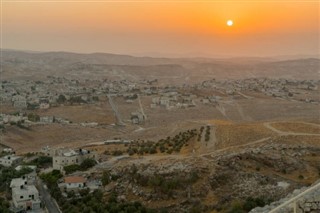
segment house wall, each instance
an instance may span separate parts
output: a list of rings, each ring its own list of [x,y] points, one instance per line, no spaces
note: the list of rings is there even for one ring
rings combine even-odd
[[[58,170],[63,171],[63,167],[66,166],[76,164],[80,164],[86,159],[91,158],[96,160],[97,158],[97,154],[95,153],[91,153],[83,155],[65,156],[53,156],[53,169],[54,169]]]

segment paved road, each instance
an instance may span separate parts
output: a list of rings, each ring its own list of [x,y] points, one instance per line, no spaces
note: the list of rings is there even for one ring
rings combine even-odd
[[[54,199],[54,198],[51,197],[50,193],[49,193],[47,188],[45,187],[43,182],[39,179],[37,182],[37,187],[44,203],[49,213],[61,213],[60,209],[59,208]]]

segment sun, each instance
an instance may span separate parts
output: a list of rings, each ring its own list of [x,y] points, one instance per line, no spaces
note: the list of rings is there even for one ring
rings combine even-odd
[[[228,20],[227,22],[227,26],[233,26],[233,20]]]

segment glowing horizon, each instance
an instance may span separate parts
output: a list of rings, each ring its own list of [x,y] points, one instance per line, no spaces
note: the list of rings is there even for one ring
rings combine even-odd
[[[106,52],[128,54],[153,52],[175,54],[181,54],[198,53],[210,55],[252,55],[261,56],[299,54],[319,54],[319,2],[245,2],[241,1],[227,2],[103,2],[90,3],[15,2],[6,1],[2,3],[3,48],[49,51],[96,52]],[[229,19],[234,21],[232,27],[225,24]]]

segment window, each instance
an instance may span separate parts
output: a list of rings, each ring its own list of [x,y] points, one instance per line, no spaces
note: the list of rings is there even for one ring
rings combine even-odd
[[[20,196],[20,199],[23,199],[23,196]]]

